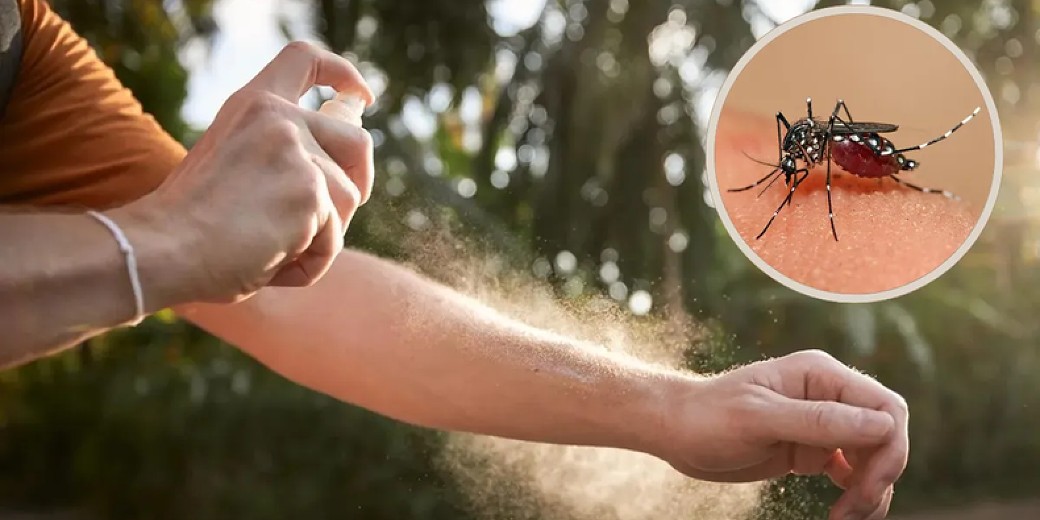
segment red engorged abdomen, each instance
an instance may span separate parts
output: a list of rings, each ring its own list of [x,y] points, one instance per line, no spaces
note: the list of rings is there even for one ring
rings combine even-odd
[[[831,143],[831,153],[833,161],[850,174],[867,178],[880,178],[889,176],[899,172],[899,165],[894,155],[878,156],[866,145],[861,142],[855,142],[848,140]]]

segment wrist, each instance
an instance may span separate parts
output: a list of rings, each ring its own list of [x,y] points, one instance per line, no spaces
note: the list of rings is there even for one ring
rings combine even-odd
[[[145,313],[150,314],[169,307],[189,302],[197,295],[201,284],[196,280],[197,274],[192,267],[193,251],[197,251],[190,233],[176,224],[176,218],[150,197],[146,196],[130,204],[103,213],[120,227],[133,248],[143,295]]]
[[[655,369],[640,378],[639,390],[631,394],[635,399],[631,412],[624,418],[630,437],[629,441],[631,445],[625,447],[665,459],[674,448],[677,436],[673,434],[674,426],[679,420],[679,415],[689,409],[689,403],[704,381],[698,376],[671,369]]]

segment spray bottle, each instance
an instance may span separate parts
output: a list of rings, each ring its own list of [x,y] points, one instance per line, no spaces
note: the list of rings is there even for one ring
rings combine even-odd
[[[362,115],[365,109],[365,103],[363,99],[355,94],[347,92],[339,92],[331,99],[324,102],[319,109],[319,112],[336,118],[348,123],[358,126],[362,126]]]

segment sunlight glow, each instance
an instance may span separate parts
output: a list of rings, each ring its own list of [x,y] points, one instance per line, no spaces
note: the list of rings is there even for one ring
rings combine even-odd
[[[312,41],[310,14],[313,7],[309,2],[269,0],[219,0],[215,2],[214,17],[219,27],[209,54],[203,52],[197,46],[182,53],[182,59],[191,73],[188,88],[188,97],[182,110],[185,120],[194,127],[205,128],[211,122],[227,98],[253,78],[281,49],[287,42],[278,25],[279,14],[284,15],[297,37]],[[504,35],[514,34],[533,25],[544,8],[545,0],[494,0],[488,7],[496,31]],[[304,106],[316,108],[320,96],[313,90],[300,102]],[[372,89],[381,91],[385,86],[385,78],[376,78]],[[409,121],[405,124],[425,128],[430,121]],[[414,112],[414,116],[425,119],[433,115]],[[321,89],[328,96],[327,89]],[[362,71],[368,77],[368,71]]]
[[[488,9],[495,31],[501,35],[506,36],[513,35],[530,27],[536,23],[545,5],[545,0],[494,0],[488,3]]]

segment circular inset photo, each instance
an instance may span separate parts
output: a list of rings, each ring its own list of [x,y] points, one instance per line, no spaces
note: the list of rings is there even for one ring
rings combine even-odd
[[[859,6],[822,9],[796,18],[766,35],[740,60],[724,84],[713,110],[708,139],[708,179],[715,205],[730,236],[759,268],[786,286],[813,297],[840,302],[878,301],[906,294],[939,277],[965,254],[985,226],[996,198],[1002,168],[1001,137],[994,103],[979,72],[953,42],[928,25],[893,10]]]

